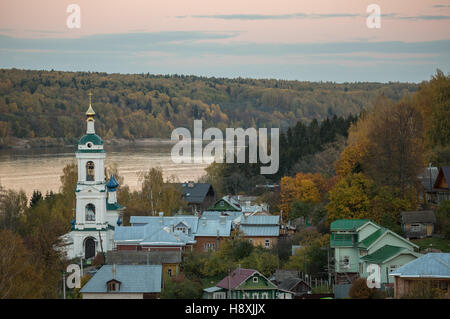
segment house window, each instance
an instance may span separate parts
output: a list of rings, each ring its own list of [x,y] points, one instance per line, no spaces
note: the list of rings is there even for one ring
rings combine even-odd
[[[391,272],[398,268],[398,266],[396,265],[390,265],[389,272]]]
[[[270,248],[270,239],[265,239],[265,240],[264,244],[266,248]]]
[[[419,224],[412,224],[411,227],[411,231],[415,232],[419,232],[421,229],[421,225]]]
[[[213,251],[215,246],[215,244],[213,243],[206,243],[205,246],[205,250],[206,252],[210,251]]]
[[[366,256],[367,254],[367,250],[365,250],[361,249],[360,252],[360,256]]]
[[[253,243],[253,239],[249,239],[249,241],[252,245]]]
[[[172,277],[172,269],[169,268],[167,271],[169,277]]]
[[[253,281],[254,283],[258,283],[258,277],[253,277]]]
[[[254,292],[252,298],[255,299],[259,299],[259,295],[256,291],[255,294]]]
[[[221,208],[222,207],[224,206],[224,202],[222,200],[220,203]]]
[[[261,299],[268,299],[268,293],[266,292],[261,294]]]
[[[115,292],[120,290],[120,283],[116,281],[110,281],[109,283],[108,281],[107,287],[107,291],[110,292]]]
[[[342,264],[343,268],[347,268],[346,269],[350,268],[350,265],[349,256],[344,256],[343,261],[342,259]]]

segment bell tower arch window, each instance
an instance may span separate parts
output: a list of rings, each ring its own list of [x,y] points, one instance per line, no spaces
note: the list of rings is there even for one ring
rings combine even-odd
[[[86,204],[85,220],[88,221],[95,221],[95,206],[92,204],[88,204],[87,206]]]
[[[86,181],[94,181],[95,179],[95,174],[94,176],[95,171],[95,167],[94,162],[90,161],[89,160],[86,164]]]

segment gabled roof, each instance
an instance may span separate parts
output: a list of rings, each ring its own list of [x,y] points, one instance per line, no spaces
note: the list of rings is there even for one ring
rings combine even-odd
[[[389,230],[381,226],[381,228],[377,230],[373,233],[360,242],[358,244],[359,247],[363,248],[367,248],[369,247],[385,233],[385,232]]]
[[[230,287],[230,289],[234,289],[238,286],[248,278],[258,271],[251,269],[238,268],[233,271],[231,275],[227,276],[220,281],[216,286],[219,287],[227,289]]]
[[[450,166],[442,166],[439,170],[438,176],[437,177],[435,181],[434,188],[439,189],[439,185],[441,180],[444,178],[447,184],[447,189],[450,189]]]
[[[141,241],[140,245],[153,246],[183,246],[187,243],[193,243],[194,240],[180,233],[172,233],[167,228],[157,230],[153,233],[152,233]]]
[[[437,167],[426,167],[418,177],[426,191],[431,191],[436,180],[439,170]]]
[[[114,277],[112,271],[113,265],[105,265],[100,268],[86,285],[81,289],[81,293],[107,293],[107,287],[106,283],[111,280],[114,279],[121,282],[120,293],[157,293],[161,292],[162,265],[115,265],[116,269],[116,273]],[[118,292],[110,292],[114,294]]]
[[[450,253],[429,253],[424,255],[419,258],[412,261],[389,274],[389,275],[410,278],[450,278]]]
[[[386,262],[395,257],[401,254],[411,254],[417,257],[421,255],[414,252],[403,247],[392,246],[390,245],[386,245],[371,254],[361,257],[361,260],[364,261],[379,264]]]
[[[355,231],[360,227],[371,220],[367,219],[340,219],[332,222],[330,226],[330,230],[333,231]]]
[[[302,284],[308,287],[310,291],[312,289],[310,285],[308,284],[303,280],[302,279],[293,277],[294,278],[289,278],[281,282],[278,286],[279,289],[287,291],[292,291],[297,285]]]
[[[179,232],[171,232],[170,227],[159,225],[149,224],[142,226],[121,226],[115,228],[114,237],[115,242],[146,245],[181,246],[192,243],[195,243],[193,236],[189,236]]]
[[[209,208],[210,210],[225,211],[242,211],[241,206],[238,202],[238,201],[234,199],[231,196],[227,195],[229,196],[225,196],[220,199],[213,205]],[[222,201],[228,205],[224,205],[223,207],[218,204]],[[229,205],[228,206],[228,207],[225,206]]]
[[[193,183],[189,182],[191,183],[177,183],[177,185],[180,185],[183,189],[183,199],[189,203],[199,203],[197,204],[203,203],[207,195],[210,191],[214,192],[214,191],[211,184],[207,183]]]
[[[436,223],[436,218],[434,212],[430,210],[426,211],[407,211],[401,212],[401,216],[403,224],[418,223]]]

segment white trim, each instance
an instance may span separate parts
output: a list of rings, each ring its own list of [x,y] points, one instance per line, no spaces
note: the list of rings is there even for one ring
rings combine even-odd
[[[376,244],[379,241],[385,236],[389,233],[394,235],[396,237],[411,245],[416,248],[419,248],[419,246],[411,242],[397,234],[388,229],[386,229],[386,231],[377,239],[369,246],[368,245],[367,250],[370,250],[372,246]],[[373,233],[372,234],[368,236],[368,237],[372,235]]]

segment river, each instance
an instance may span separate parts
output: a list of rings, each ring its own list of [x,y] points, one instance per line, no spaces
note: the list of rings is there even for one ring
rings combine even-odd
[[[29,149],[0,150],[0,183],[4,188],[16,190],[24,190],[29,198],[34,190],[39,190],[44,194],[48,191],[58,192],[61,185],[60,178],[65,165],[76,161],[75,156],[76,146],[63,148]],[[107,166],[113,163],[117,165],[120,175],[124,177],[124,182],[132,191],[141,187],[138,179],[138,173],[158,166],[162,167],[164,178],[175,176],[179,182],[191,180],[196,181],[205,174],[206,163],[190,163],[174,164],[170,155],[172,144],[170,140],[146,139],[134,145],[119,146],[115,145],[104,145],[107,155],[105,165]]]

